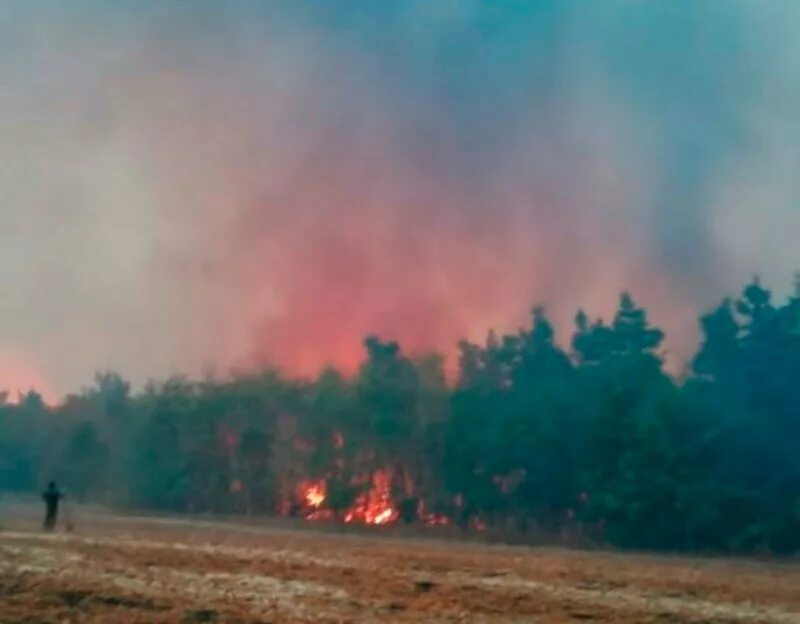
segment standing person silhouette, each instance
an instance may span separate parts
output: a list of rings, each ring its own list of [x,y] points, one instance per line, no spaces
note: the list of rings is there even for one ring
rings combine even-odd
[[[64,496],[58,489],[55,482],[51,480],[42,495],[46,505],[46,513],[43,527],[45,531],[51,531],[55,528],[58,512],[59,503]]]

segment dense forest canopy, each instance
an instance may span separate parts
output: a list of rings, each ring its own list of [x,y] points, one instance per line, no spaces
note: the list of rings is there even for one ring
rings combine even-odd
[[[133,394],[128,382],[116,373],[98,373],[94,386],[51,408],[34,389],[12,404],[4,394],[0,411],[0,490],[33,493],[47,480],[57,478],[73,497],[129,508],[185,512],[280,514],[323,520],[374,524],[411,523],[518,532],[580,533],[614,545],[657,549],[791,552],[800,549],[800,285],[786,301],[777,302],[757,280],[701,318],[701,343],[685,374],[679,381],[664,372],[661,347],[664,336],[630,295],[623,294],[612,320],[595,320],[578,311],[569,349],[562,348],[544,309],[534,308],[529,326],[509,335],[490,332],[484,344],[460,343],[458,377],[448,383],[441,356],[408,357],[397,343],[370,336],[364,340],[365,359],[352,379],[331,368],[308,380],[288,378],[276,370],[200,381],[174,377]]]

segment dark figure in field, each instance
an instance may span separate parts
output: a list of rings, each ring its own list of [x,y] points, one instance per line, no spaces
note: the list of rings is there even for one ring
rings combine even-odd
[[[50,482],[42,495],[46,505],[46,514],[43,526],[44,530],[49,531],[53,530],[56,523],[58,512],[58,508],[60,501],[64,496],[58,489],[55,482]]]

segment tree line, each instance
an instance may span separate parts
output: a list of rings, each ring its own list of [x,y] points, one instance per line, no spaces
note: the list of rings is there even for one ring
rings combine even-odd
[[[686,373],[677,379],[663,371],[663,332],[650,324],[645,310],[624,293],[612,319],[594,321],[579,311],[569,348],[560,347],[544,309],[534,309],[528,328],[505,335],[490,332],[484,343],[460,342],[457,379],[448,384],[441,356],[407,357],[397,343],[370,337],[364,341],[365,359],[356,375],[348,377],[331,368],[308,380],[288,378],[276,370],[198,381],[175,377],[132,393],[129,383],[115,373],[98,374],[93,386],[50,408],[34,390],[15,403],[0,402],[0,491],[34,492],[52,477],[63,483],[72,496],[128,508],[168,511],[300,515],[343,520],[377,487],[395,522],[445,523],[465,529],[502,529],[521,533],[578,531],[616,546],[690,551],[789,552],[800,550],[800,289],[780,303],[756,280],[700,319],[701,341]],[[311,483],[315,498],[303,494]]]

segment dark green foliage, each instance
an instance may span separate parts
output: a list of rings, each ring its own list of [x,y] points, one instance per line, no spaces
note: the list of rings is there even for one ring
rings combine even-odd
[[[756,279],[734,300],[727,300],[700,320],[701,344],[685,378],[678,380],[664,372],[661,351],[663,336],[629,294],[622,295],[612,321],[592,321],[579,311],[569,352],[560,347],[545,311],[534,309],[530,326],[507,336],[490,332],[484,344],[460,343],[458,376],[447,384],[443,359],[435,355],[412,359],[394,342],[366,338],[364,363],[352,380],[329,368],[312,381],[287,380],[274,371],[198,383],[177,377],[133,395],[127,382],[115,373],[98,374],[93,387],[50,409],[33,390],[13,405],[0,395],[0,489],[31,493],[53,477],[77,497],[148,509],[226,513],[308,513],[308,503],[296,492],[301,483],[325,483],[324,511],[343,519],[381,470],[392,474],[391,493],[400,523],[446,517],[464,527],[478,523],[505,530],[578,531],[619,546],[657,549],[792,552],[800,550],[800,290],[780,304]]]

